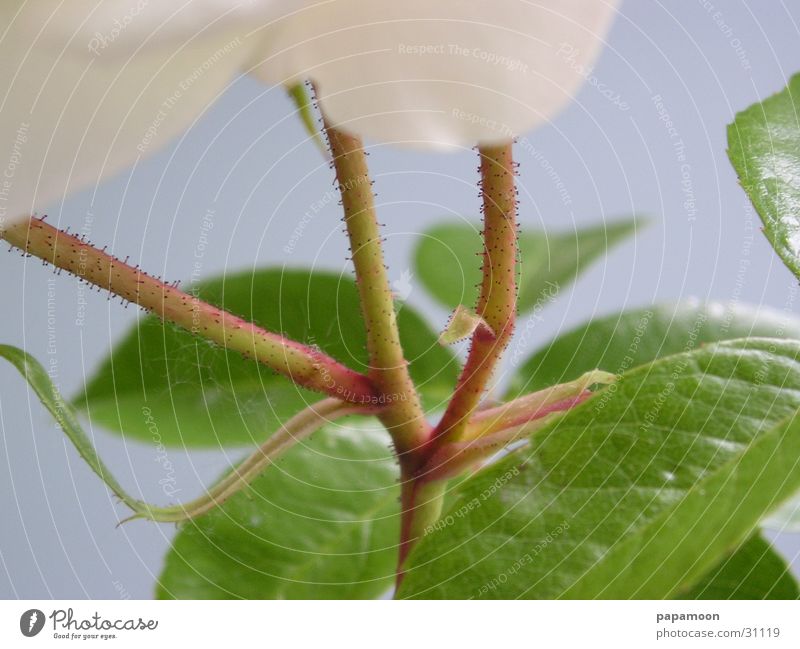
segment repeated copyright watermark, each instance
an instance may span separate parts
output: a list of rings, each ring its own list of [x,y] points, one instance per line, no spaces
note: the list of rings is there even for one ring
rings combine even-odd
[[[411,56],[446,56],[466,58],[483,63],[489,66],[499,67],[513,73],[517,72],[526,76],[529,72],[529,65],[519,58],[478,47],[469,47],[456,43],[438,43],[420,44],[400,43],[397,49],[397,54]]]
[[[190,74],[183,78],[173,89],[172,93],[162,101],[158,111],[147,128],[136,148],[141,153],[146,152],[154,142],[161,128],[168,117],[184,96],[188,92],[217,64],[228,55],[242,45],[242,39],[238,37],[233,39],[218,49],[195,67]]]
[[[565,520],[552,529],[543,537],[533,545],[529,551],[521,555],[504,570],[480,586],[476,592],[477,597],[481,597],[500,588],[520,572],[527,566],[533,564],[537,556],[541,554],[545,549],[553,543],[571,527],[568,522]]]

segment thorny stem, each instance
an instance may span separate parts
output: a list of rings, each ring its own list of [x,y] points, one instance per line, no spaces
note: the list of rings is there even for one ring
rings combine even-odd
[[[387,405],[378,416],[389,432],[395,445],[401,468],[401,534],[397,574],[398,585],[403,576],[402,565],[414,539],[420,535],[419,521],[438,518],[441,508],[443,485],[435,485],[434,492],[420,494],[415,481],[422,451],[433,433],[426,420],[401,347],[393,298],[389,285],[381,244],[366,156],[360,139],[325,123],[325,127],[341,194],[344,214],[367,332],[367,344],[371,365],[370,376],[384,394]]]
[[[470,353],[446,412],[434,431],[427,422],[401,347],[393,298],[387,277],[365,152],[359,139],[326,123],[325,127],[336,172],[366,328],[370,367],[368,377],[358,373],[316,350],[267,331],[191,296],[118,260],[77,237],[64,233],[36,218],[0,229],[0,237],[17,247],[160,316],[166,320],[264,364],[305,387],[318,390],[331,396],[291,418],[251,456],[199,498],[178,506],[154,507],[126,495],[109,474],[105,480],[135,512],[134,518],[176,522],[198,516],[221,504],[246,486],[282,452],[332,420],[350,414],[375,414],[388,430],[394,442],[401,469],[401,531],[397,577],[398,586],[404,575],[404,562],[415,541],[423,536],[440,514],[447,479],[482,462],[498,450],[538,430],[558,413],[569,409],[588,397],[590,384],[611,382],[612,377],[596,370],[575,381],[526,396],[496,408],[477,411],[480,400],[514,329],[517,293],[516,276],[517,245],[515,172],[511,144],[480,147],[484,226],[483,278],[475,315],[481,320],[472,334]],[[108,473],[92,450],[83,452],[101,477]],[[78,436],[76,446],[86,446]]]
[[[410,484],[404,484],[401,497],[402,510],[400,559],[397,574],[397,584],[401,584],[404,574],[403,564],[408,553],[417,539],[424,535],[426,527],[439,516],[445,482],[432,482],[425,474],[430,471],[424,462],[436,454],[443,444],[461,439],[470,417],[475,411],[495,367],[513,332],[517,298],[516,275],[517,248],[515,171],[512,155],[512,143],[480,147],[481,161],[480,167],[484,220],[483,278],[476,313],[483,322],[473,331],[470,352],[453,395],[443,416],[420,455],[423,460]]]
[[[22,250],[153,313],[193,333],[257,361],[286,376],[299,385],[353,403],[376,403],[378,394],[371,380],[319,351],[266,330],[183,292],[174,285],[165,283],[119,260],[75,236],[59,230],[40,219],[33,218],[6,226],[0,233],[0,237]]]
[[[367,335],[370,368],[368,376],[356,372],[319,351],[260,328],[124,263],[83,241],[36,218],[0,228],[0,237],[18,248],[192,332],[272,368],[302,386],[330,395],[289,420],[251,455],[202,496],[187,503],[165,507],[152,506],[129,496],[103,465],[68,407],[40,388],[37,393],[64,428],[90,466],[135,513],[131,518],[145,518],[161,522],[177,522],[197,517],[218,506],[245,487],[290,446],[307,438],[327,422],[349,414],[375,414],[391,434],[401,468],[401,527],[397,571],[397,586],[404,577],[404,563],[414,544],[440,516],[447,479],[481,463],[502,448],[537,431],[553,417],[588,398],[590,384],[610,382],[610,374],[592,372],[576,381],[526,396],[496,408],[476,412],[491,376],[514,331],[517,295],[517,199],[511,143],[479,147],[484,221],[482,279],[468,358],[443,417],[435,429],[428,425],[401,346],[393,296],[389,285],[365,153],[360,139],[324,122],[341,197]],[[44,376],[44,370],[27,357],[7,351],[6,355],[27,377],[32,371]],[[308,127],[309,114],[302,87],[292,91]]]
[[[413,463],[415,451],[424,445],[430,433],[418,395],[410,376],[400,341],[393,296],[389,285],[366,158],[360,139],[327,124],[325,128],[329,142],[344,212],[344,220],[349,240],[367,334],[367,345],[370,361],[369,375],[382,394],[386,405],[379,416],[394,441],[401,465],[406,469]]]
[[[472,335],[470,351],[453,396],[435,431],[431,452],[442,442],[459,440],[463,436],[469,419],[475,411],[497,364],[513,333],[516,311],[517,289],[516,278],[517,242],[515,168],[512,155],[512,143],[479,147],[481,161],[480,168],[484,223],[484,245],[481,287],[476,312],[489,327],[478,326]]]

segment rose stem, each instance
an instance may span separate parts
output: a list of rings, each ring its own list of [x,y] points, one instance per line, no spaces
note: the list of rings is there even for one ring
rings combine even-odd
[[[516,222],[517,200],[511,142],[500,145],[479,147],[481,161],[480,168],[484,218],[482,280],[476,312],[490,327],[478,327],[473,334],[469,354],[452,398],[434,433],[430,451],[434,452],[439,443],[460,439],[471,416],[476,409],[497,364],[513,333],[515,321],[517,293],[516,273],[517,255],[517,226]]]
[[[512,143],[479,147],[481,162],[480,166],[484,221],[484,247],[481,291],[475,311],[489,327],[478,326],[472,336],[470,352],[453,395],[443,416],[430,438],[426,448],[421,454],[424,459],[434,453],[442,444],[459,439],[478,404],[495,367],[513,332],[517,297],[516,275],[517,245],[515,172],[512,154]],[[427,482],[424,474],[425,466],[418,466],[418,472],[413,481],[403,485],[403,510],[411,513],[401,521],[401,545],[397,581],[398,587],[403,577],[403,563],[414,542],[424,534],[426,528],[438,518],[445,486],[445,481]]]
[[[121,261],[75,236],[59,230],[40,219],[33,218],[3,227],[0,236],[14,246],[109,292],[135,304],[169,322],[265,365],[286,376],[299,385],[353,403],[374,403],[377,393],[371,380],[321,352],[263,329],[180,290],[175,285],[167,284]]]
[[[365,153],[359,139],[325,123],[325,127],[341,193],[344,214],[367,332],[367,344],[371,365],[370,376],[386,397],[387,405],[378,416],[393,438],[401,469],[401,534],[398,558],[397,578],[398,584],[403,576],[402,565],[414,539],[418,536],[420,527],[437,518],[441,510],[443,484],[424,486],[425,493],[419,493],[415,480],[421,460],[420,452],[428,441],[432,431],[426,420],[417,393],[410,376],[399,338],[393,297],[388,282]]]
[[[384,261],[372,190],[365,154],[359,139],[327,124],[325,129],[329,141],[344,211],[344,220],[350,243],[362,310],[367,332],[367,345],[370,361],[369,375],[387,402],[380,418],[391,434],[403,467],[413,463],[413,453],[427,441],[430,431],[418,395],[410,376],[400,341],[393,298]]]

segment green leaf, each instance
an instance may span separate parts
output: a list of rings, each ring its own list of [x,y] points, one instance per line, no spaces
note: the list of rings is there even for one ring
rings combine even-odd
[[[739,177],[742,186],[755,207],[764,225],[764,233],[780,257],[796,277],[800,278],[800,75],[794,75],[784,90],[738,113],[728,128],[728,155]]]
[[[800,420],[792,419],[800,406],[800,343],[773,339],[754,339],[716,344],[639,367],[533,435],[531,443],[462,483],[457,500],[435,530],[419,542],[409,558],[408,572],[400,592],[400,597],[575,598],[666,598],[685,592],[753,531],[761,518],[800,488]]]
[[[797,584],[784,560],[775,552],[770,544],[759,536],[754,536],[749,539],[721,562],[681,597],[688,599],[711,599],[716,600],[729,599],[746,600],[769,599],[797,599],[800,595]]]
[[[540,231],[522,232],[519,237],[519,251],[521,274],[519,285],[518,312],[524,312],[539,303],[553,300],[565,286],[575,280],[591,262],[603,255],[613,246],[633,234],[641,223],[630,219],[573,231],[551,234]],[[460,223],[451,223],[436,226],[422,235],[415,252],[415,264],[418,275],[429,292],[445,307],[453,309],[462,304],[472,305],[476,303],[481,276],[479,254],[484,250],[479,226]]]
[[[173,445],[202,447],[260,442],[283,421],[322,396],[298,387],[264,367],[148,315],[117,345],[75,403],[87,411],[93,422],[132,437]],[[354,281],[332,274],[302,271],[264,270],[256,272],[229,275],[197,285],[197,293],[201,298],[295,340],[314,345],[357,371],[368,371],[365,332]],[[398,312],[398,324],[411,372],[426,405],[436,407],[451,393],[459,367],[452,353],[438,344],[437,336],[407,304]]]
[[[363,420],[345,421],[341,427],[330,426],[315,434],[310,443],[292,448],[276,464],[267,468],[249,487],[209,514],[185,524],[175,539],[159,581],[158,596],[162,598],[270,598],[375,598],[391,586],[395,567],[399,529],[397,467],[389,449],[389,435],[374,423]]]
[[[508,393],[510,398],[569,380],[595,368],[619,374],[658,358],[697,348],[706,343],[745,337],[775,337],[800,338],[800,321],[794,316],[769,309],[718,303],[701,304],[697,302],[686,302],[676,305],[663,305],[628,311],[593,320],[556,338],[525,361],[512,378]],[[512,355],[511,360],[514,364],[517,358]]]

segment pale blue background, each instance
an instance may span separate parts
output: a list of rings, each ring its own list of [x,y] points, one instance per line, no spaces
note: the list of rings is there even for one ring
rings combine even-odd
[[[598,314],[684,297],[749,302],[784,308],[795,282],[764,242],[725,155],[725,127],[734,112],[783,87],[789,75],[800,68],[800,7],[796,2],[720,0],[709,14],[703,2],[628,0],[594,74],[631,107],[623,112],[590,86],[584,88],[574,106],[528,139],[560,175],[573,202],[567,208],[542,165],[520,149],[522,227],[569,228],[635,212],[657,218],[635,241],[622,246],[547,309],[534,329],[530,350],[559,331]],[[91,238],[171,279],[188,278],[206,210],[215,208],[214,226],[203,262],[203,274],[268,265],[313,266],[347,272],[346,249],[335,201],[311,220],[293,254],[283,252],[303,214],[332,187],[330,172],[294,117],[283,92],[243,78],[185,137],[135,169],[50,211],[50,217],[81,230],[88,209],[94,214]],[[0,513],[0,598],[149,597],[174,528],[138,522],[119,528],[114,526],[124,512],[77,457],[10,365],[0,365]],[[371,157],[387,241],[387,252],[392,280],[409,270],[409,252],[418,233],[443,216],[477,215],[475,155],[438,156],[374,147]],[[138,314],[89,292],[85,326],[75,327],[77,288],[71,277],[56,277],[56,355],[61,389],[71,395]],[[0,341],[22,346],[41,359],[47,359],[47,290],[52,271],[12,253],[2,258]],[[154,500],[164,500],[157,482],[164,476],[152,445],[122,442],[117,436],[94,429],[99,451],[125,484]],[[178,485],[187,498],[231,461],[221,452],[184,453],[170,450]],[[684,206],[680,165],[651,99],[660,94],[685,143],[697,213],[692,221]],[[409,300],[443,324],[447,314],[430,302],[412,277]],[[783,534],[777,546],[792,561],[800,550],[800,538]],[[726,34],[711,16],[718,10],[731,31]],[[750,70],[736,57],[736,42],[747,54]]]

